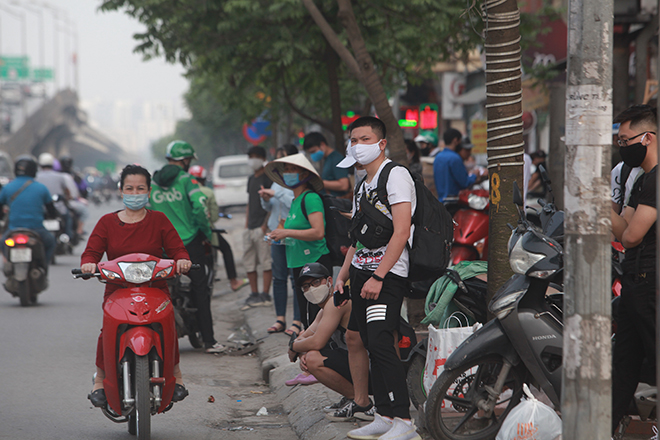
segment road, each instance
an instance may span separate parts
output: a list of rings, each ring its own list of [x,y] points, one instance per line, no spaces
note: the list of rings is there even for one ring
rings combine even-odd
[[[27,440],[130,439],[126,424],[116,424],[105,418],[100,410],[93,408],[87,398],[92,385],[96,344],[102,318],[101,305],[103,286],[96,280],[73,280],[69,269],[79,266],[79,256],[85,246],[79,245],[72,256],[58,256],[57,265],[51,267],[49,289],[41,293],[38,306],[21,308],[18,300],[0,288],[0,440]],[[256,356],[231,357],[207,354],[193,348],[181,338],[181,366],[190,396],[167,413],[154,416],[152,420],[152,436],[153,440],[182,439],[254,439],[289,440],[296,438],[280,405],[261,378],[260,364]],[[239,306],[249,292],[247,288],[237,293],[231,292],[221,270],[223,281],[217,282],[213,302],[216,338],[222,342],[244,320]],[[86,228],[90,232],[101,214],[122,208],[118,201],[113,206],[91,207],[91,218]],[[234,220],[221,220],[219,227],[242,229],[244,217],[239,213]],[[240,232],[227,237],[233,246],[240,246]],[[270,415],[256,417],[256,413],[264,405]],[[234,248],[238,264],[242,250]],[[209,396],[214,396],[215,403],[209,403]],[[0,274],[0,282],[4,282],[4,275]]]

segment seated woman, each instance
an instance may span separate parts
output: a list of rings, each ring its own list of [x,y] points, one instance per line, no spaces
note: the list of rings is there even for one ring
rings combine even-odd
[[[343,395],[347,399],[345,406],[327,417],[334,421],[345,421],[355,418],[373,421],[375,409],[370,399],[366,406],[360,407],[353,400],[355,396],[348,359],[348,351],[344,335],[350,319],[351,311],[350,301],[341,308],[335,307],[331,291],[333,284],[332,278],[326,267],[319,263],[310,263],[302,267],[299,277],[295,283],[300,286],[308,302],[319,305],[320,310],[312,324],[290,344],[289,357],[293,363],[299,355],[301,370],[309,372],[320,382],[329,388]]]
[[[120,186],[125,209],[103,216],[96,225],[88,241],[86,248],[81,257],[81,269],[83,273],[95,273],[104,253],[111,260],[130,253],[145,253],[161,258],[164,251],[169,258],[176,260],[176,269],[179,274],[187,272],[191,266],[188,254],[178,234],[166,216],[159,212],[148,210],[145,207],[149,199],[151,177],[148,171],[140,166],[128,165],[122,170]],[[96,359],[96,373],[92,392],[88,397],[95,407],[103,407],[107,403],[103,383],[105,376],[102,343],[103,331],[98,340]],[[172,401],[176,402],[184,399],[189,394],[183,385],[179,362],[178,344],[177,343],[174,372],[176,383]],[[107,283],[105,289],[103,304],[121,286]],[[153,282],[152,287],[160,288],[170,295],[166,281]]]

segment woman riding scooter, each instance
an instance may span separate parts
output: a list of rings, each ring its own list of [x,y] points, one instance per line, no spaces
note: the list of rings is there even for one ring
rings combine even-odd
[[[128,165],[122,170],[120,186],[125,209],[103,216],[96,225],[88,241],[87,246],[81,257],[81,272],[90,274],[96,272],[96,264],[100,262],[104,253],[111,260],[130,253],[146,253],[160,258],[164,250],[169,258],[176,260],[177,274],[186,273],[191,267],[191,262],[183,243],[172,225],[165,215],[159,212],[148,210],[145,207],[149,199],[151,177],[148,171],[140,166]],[[95,407],[104,407],[106,403],[105,392],[103,388],[104,370],[102,343],[103,333],[102,331],[98,341],[96,360],[97,369],[92,392],[88,397]],[[174,374],[176,383],[172,401],[176,402],[184,399],[189,394],[183,384],[179,363],[178,345],[176,346]],[[105,289],[104,304],[111,294],[121,286],[108,283]],[[170,294],[166,281],[153,282],[153,287],[159,288]]]

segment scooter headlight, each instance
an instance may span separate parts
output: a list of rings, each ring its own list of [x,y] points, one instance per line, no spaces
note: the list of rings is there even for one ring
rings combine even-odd
[[[124,278],[127,282],[137,284],[148,282],[152,279],[154,269],[156,265],[156,261],[149,261],[145,262],[140,262],[128,263],[122,262],[118,263],[124,275]]]
[[[468,197],[468,206],[473,209],[481,211],[487,207],[489,202],[489,198],[481,196],[474,194],[470,194]]]
[[[523,239],[519,239],[510,251],[509,258],[510,265],[514,273],[525,275],[530,268],[545,257],[545,255],[533,253],[528,251],[523,248]]]
[[[525,290],[518,291],[512,292],[503,297],[496,300],[490,304],[489,308],[492,314],[494,314],[497,318],[501,320],[505,318],[513,309],[517,300],[527,291]]]

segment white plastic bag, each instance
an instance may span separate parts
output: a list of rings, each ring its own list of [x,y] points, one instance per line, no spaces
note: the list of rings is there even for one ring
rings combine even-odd
[[[531,392],[527,384],[523,384],[523,389],[528,398],[523,398],[519,404],[513,408],[504,421],[495,440],[554,440],[561,437],[562,431],[562,422],[558,415],[549,407],[535,398]]]
[[[423,384],[427,394],[429,393],[437,377],[443,372],[445,363],[448,357],[458,346],[482,325],[477,323],[473,326],[468,326],[467,316],[465,319],[465,327],[457,315],[461,315],[466,316],[458,312],[449,317],[444,324],[445,328],[437,329],[431,325],[429,325],[428,347],[427,348],[426,361],[423,379]],[[450,320],[458,320],[461,326],[460,327],[448,328]]]

